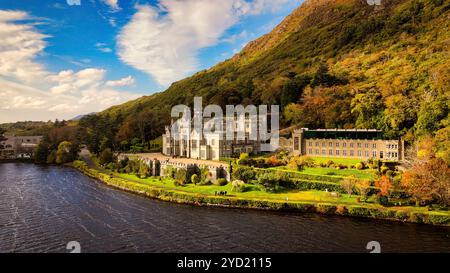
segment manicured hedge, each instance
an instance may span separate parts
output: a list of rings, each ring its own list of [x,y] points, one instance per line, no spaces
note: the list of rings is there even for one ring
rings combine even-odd
[[[300,173],[295,171],[284,170],[280,169],[267,169],[255,168],[256,171],[261,172],[282,172],[288,174],[290,178],[297,179],[308,180],[312,180],[324,182],[339,183],[343,180],[343,177],[330,176],[322,175],[316,175]]]

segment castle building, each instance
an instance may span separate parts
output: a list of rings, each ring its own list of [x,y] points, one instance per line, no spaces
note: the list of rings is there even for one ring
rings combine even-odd
[[[250,139],[251,124],[250,119],[246,116],[244,125],[245,139],[238,140],[236,132],[233,140],[227,140],[223,132],[222,137],[220,132],[211,133],[205,136],[203,133],[201,137],[194,129],[190,129],[189,139],[185,139],[175,138],[172,134],[170,125],[165,127],[165,134],[161,137],[163,138],[162,153],[169,156],[191,158],[205,160],[218,160],[222,157],[230,157],[237,154],[244,153],[259,153],[261,144],[266,142]],[[223,118],[223,128],[226,128],[226,122],[227,118]]]
[[[306,128],[302,128],[293,132],[292,150],[294,155],[301,155],[327,157],[357,158],[362,160],[373,159],[392,161],[400,161],[404,159],[404,140],[393,140],[385,139],[382,131],[371,129],[324,129],[310,130]]]
[[[2,141],[0,145],[4,148],[0,150],[0,158],[8,159],[23,158],[29,158],[33,156],[34,151],[42,139],[42,136],[5,136],[6,140]]]

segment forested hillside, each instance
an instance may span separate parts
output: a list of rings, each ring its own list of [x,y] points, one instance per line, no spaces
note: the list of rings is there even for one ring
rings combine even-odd
[[[168,121],[171,107],[181,103],[191,105],[194,96],[202,96],[204,104],[280,104],[283,112],[282,127],[295,125],[313,128],[374,128],[384,130],[388,137],[402,137],[411,143],[420,138],[427,137],[436,140],[436,150],[444,157],[448,157],[450,126],[449,110],[450,82],[450,58],[449,54],[450,32],[450,0],[383,0],[381,6],[369,6],[365,0],[308,0],[270,33],[250,43],[238,54],[224,62],[171,85],[166,91],[115,106],[94,116],[89,116],[80,120],[80,126],[86,128],[87,136],[95,151],[101,150],[100,143],[113,148],[128,149],[138,143],[148,147],[149,141],[160,135]]]

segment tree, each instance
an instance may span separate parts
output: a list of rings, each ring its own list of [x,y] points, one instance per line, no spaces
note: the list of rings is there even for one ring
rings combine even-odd
[[[358,179],[357,178],[353,176],[348,176],[350,177],[346,177],[341,183],[341,185],[347,193],[347,194],[352,195],[354,188],[358,181]]]
[[[139,172],[140,178],[146,178],[150,176],[151,176],[150,168],[149,167],[146,163],[141,161],[140,164]]]
[[[191,177],[191,182],[195,185],[199,183],[200,182],[200,178],[197,174],[193,174]]]
[[[368,180],[360,180],[355,184],[357,191],[361,197],[364,202],[366,202],[371,188],[371,182]]]
[[[390,178],[384,175],[379,178],[379,179],[375,181],[375,185],[378,189],[379,187],[379,195],[388,197],[390,194],[390,192],[393,187],[392,183]]]
[[[186,182],[186,175],[187,173],[185,169],[181,168],[177,170],[175,176],[175,180],[180,184],[184,185]]]
[[[237,180],[241,180],[247,183],[256,178],[256,172],[252,169],[254,168],[239,166],[233,172],[233,178]]]
[[[4,135],[4,134],[6,131],[5,129],[1,128],[0,129],[0,142],[7,140],[7,139]],[[4,149],[3,148],[0,144],[0,149]]]
[[[450,169],[444,160],[436,158],[431,160],[415,163],[412,168],[404,173],[402,177],[401,184],[402,188],[411,196],[416,200],[416,203],[431,201],[434,199],[441,204],[446,206],[450,205]]]
[[[296,156],[292,157],[287,166],[292,169],[294,170],[301,171],[306,167],[313,167],[314,165],[314,161],[312,158],[305,156]]]
[[[55,162],[58,164],[62,164],[70,162],[74,160],[72,153],[71,154],[72,148],[72,143],[68,141],[62,141],[58,146],[58,148],[56,152],[56,157]]]
[[[4,135],[4,134],[6,131],[5,129],[1,128],[0,129],[0,159],[2,156],[2,150],[5,148],[3,144],[2,145],[2,141],[8,140],[7,139]]]
[[[110,148],[105,148],[101,153],[99,157],[99,163],[102,165],[107,164],[114,161],[114,157],[112,152]]]
[[[47,159],[49,154],[49,148],[48,137],[46,136],[44,136],[42,140],[38,145],[35,152],[34,157],[34,159],[35,163],[39,164],[43,164],[47,163]]]

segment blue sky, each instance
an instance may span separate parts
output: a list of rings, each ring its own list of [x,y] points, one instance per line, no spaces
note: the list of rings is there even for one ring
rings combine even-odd
[[[101,110],[137,97],[164,90],[173,82],[229,58],[236,53],[248,42],[268,32],[303,1],[299,0],[152,0],[1,0],[0,5],[0,122],[24,120],[41,120],[69,118],[77,115]]]

